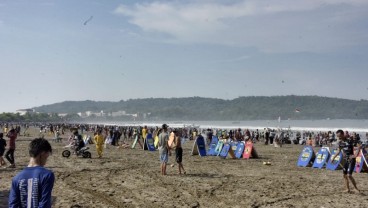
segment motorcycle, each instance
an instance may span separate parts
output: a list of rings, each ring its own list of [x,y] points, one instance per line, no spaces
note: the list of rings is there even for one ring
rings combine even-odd
[[[78,156],[82,156],[84,158],[91,158],[91,153],[88,151],[89,147],[84,147],[80,149],[81,150],[76,151],[76,155]],[[67,149],[62,152],[62,156],[66,158],[69,158],[72,152],[68,149]],[[70,148],[71,150],[75,151],[76,146],[66,146],[66,148]]]

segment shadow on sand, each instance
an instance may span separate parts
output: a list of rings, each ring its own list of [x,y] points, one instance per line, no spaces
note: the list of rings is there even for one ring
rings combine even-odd
[[[4,208],[8,207],[8,203],[9,191],[0,191],[0,208]]]
[[[9,195],[10,191],[0,191],[0,208],[6,208],[8,207],[8,203]],[[56,199],[57,198],[53,196],[52,199],[52,204],[55,205]]]

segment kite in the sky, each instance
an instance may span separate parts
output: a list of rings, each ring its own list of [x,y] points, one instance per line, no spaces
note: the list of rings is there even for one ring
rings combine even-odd
[[[299,109],[295,109],[296,114],[297,113],[300,113],[302,111]]]
[[[84,22],[84,25],[88,25],[86,24],[91,21],[93,18],[93,17],[92,15],[89,19]]]

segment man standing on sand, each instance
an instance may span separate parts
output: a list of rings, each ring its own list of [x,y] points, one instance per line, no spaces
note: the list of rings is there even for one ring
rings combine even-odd
[[[96,150],[98,155],[98,158],[101,158],[102,157],[104,142],[104,136],[103,138],[102,133],[100,129],[98,129],[95,136],[94,137],[94,142],[96,146]]]
[[[161,166],[161,175],[166,175],[166,168],[168,160],[168,153],[169,155],[168,147],[168,143],[169,137],[167,131],[168,125],[164,124],[162,126],[162,131],[160,135],[159,136],[158,146],[160,158]]]
[[[265,128],[264,131],[265,145],[268,145],[269,141],[269,133],[270,135],[268,128]]]
[[[178,172],[181,176],[183,170],[183,173],[186,174],[182,163],[183,151],[181,144],[181,138],[180,138],[178,133],[177,130],[174,130],[175,137],[174,142],[176,158],[176,162],[178,163]]]
[[[343,175],[345,184],[347,189],[347,193],[350,193],[349,181],[349,179],[358,193],[361,191],[357,188],[357,186],[355,180],[352,176],[352,174],[354,170],[356,162],[356,158],[358,155],[361,149],[361,145],[360,145],[355,141],[351,139],[346,137],[346,136],[342,130],[337,130],[336,134],[339,139],[339,150],[334,156],[331,161],[335,161],[334,160],[338,154],[339,155],[342,150],[343,154],[343,158],[345,161],[343,169]],[[354,152],[354,147],[356,147],[358,146],[357,150],[355,151]]]
[[[47,208],[51,207],[52,203],[51,195],[54,183],[55,178],[53,172],[45,168],[44,167],[50,154],[52,153],[52,149],[50,143],[45,139],[41,138],[37,138],[30,142],[29,149],[30,161],[27,167],[21,172],[13,178],[9,198],[9,208],[18,208],[22,207],[33,208]]]
[[[9,168],[15,168],[15,161],[14,157],[15,147],[16,149],[15,141],[17,137],[17,134],[14,128],[12,128],[8,133],[6,136],[9,138],[9,146],[7,152],[5,154],[6,159],[8,160],[10,164]]]

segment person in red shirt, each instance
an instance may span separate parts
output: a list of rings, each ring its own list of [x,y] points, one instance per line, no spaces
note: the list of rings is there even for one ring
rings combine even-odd
[[[11,165],[10,164],[9,168],[15,168],[14,152],[16,147],[15,145],[15,141],[17,137],[17,134],[14,128],[12,128],[8,133],[6,136],[9,138],[9,143],[7,151],[5,154],[6,159],[8,160]]]

